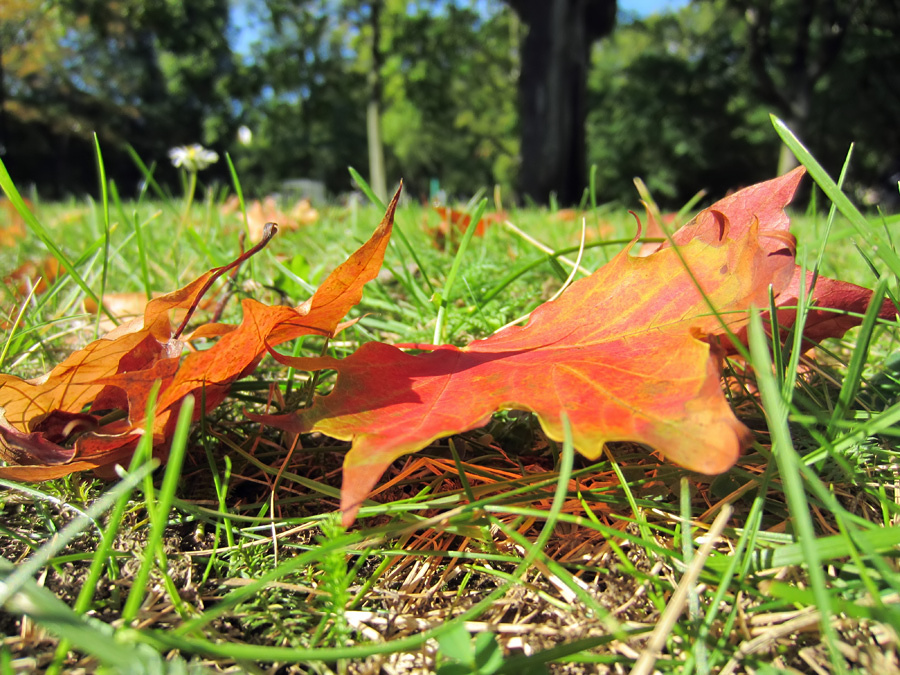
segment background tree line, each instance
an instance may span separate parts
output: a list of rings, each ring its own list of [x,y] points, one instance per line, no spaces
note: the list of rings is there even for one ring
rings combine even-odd
[[[333,194],[349,190],[348,164],[368,174],[372,123],[378,123],[386,180],[404,178],[413,196],[426,198],[433,177],[451,195],[466,195],[489,185],[543,202],[554,189],[564,203],[580,199],[587,163],[597,165],[599,199],[634,204],[633,176],[642,176],[660,200],[675,207],[702,187],[715,194],[765,178],[788,166],[768,121],[769,112],[786,119],[824,163],[836,170],[851,142],[858,143],[851,179],[856,187],[890,192],[889,178],[900,171],[900,0],[696,0],[680,11],[639,20],[621,14],[613,31],[614,0],[191,0],[4,0],[0,7],[0,151],[15,180],[49,197],[96,191],[92,132],[99,134],[107,170],[124,194],[131,194],[142,177],[125,147],[129,143],[166,185],[178,180],[165,155],[169,147],[196,142],[233,156],[246,191],[259,194],[274,190],[287,178],[322,179]],[[562,44],[568,60],[555,70],[548,60]],[[253,131],[249,145],[236,140],[241,125]],[[228,181],[222,163],[205,176]]]

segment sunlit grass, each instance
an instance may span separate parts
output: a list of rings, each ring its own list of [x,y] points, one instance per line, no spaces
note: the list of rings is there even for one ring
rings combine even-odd
[[[173,459],[154,481],[140,451],[125,479],[109,484],[82,475],[3,491],[3,596],[12,615],[0,654],[0,673],[106,667],[114,672],[181,672],[233,668],[241,672],[267,672],[271,664],[292,664],[284,672],[401,672],[414,666],[446,673],[566,672],[566,663],[641,672],[737,672],[769,666],[837,672],[896,668],[900,586],[896,557],[900,540],[897,431],[900,386],[885,378],[884,360],[896,349],[897,327],[869,316],[861,328],[809,358],[799,340],[788,346],[772,369],[766,337],[757,329],[750,338],[755,377],[735,362],[733,404],[758,441],[731,472],[709,480],[658,461],[639,445],[619,444],[600,462],[574,457],[571,444],[548,441],[528,414],[498,413],[487,427],[435,445],[394,465],[361,512],[358,526],[345,533],[334,522],[344,444],[317,436],[296,439],[246,422],[242,410],[266,408],[275,396],[308,398],[309,377],[265,362],[257,373],[234,386],[232,400],[191,429],[184,420],[173,444]],[[429,208],[411,203],[398,210],[399,237],[390,245],[383,270],[352,314],[361,320],[328,345],[340,357],[364,341],[431,342],[436,332],[455,344],[488,335],[551,297],[567,279],[585,221],[587,244],[580,265],[593,271],[633,238],[637,225],[627,212],[507,210],[507,220],[552,251],[552,256],[499,222],[458,253],[458,240],[435,241],[430,234],[441,218]],[[111,202],[107,245],[103,203],[32,204],[41,225],[91,289],[121,292],[167,292],[240,253],[241,219],[220,211],[218,197],[198,195],[187,220],[174,202]],[[229,283],[222,321],[238,321],[240,297],[296,304],[371,233],[383,213],[376,206],[322,207],[318,222],[280,235]],[[94,337],[94,320],[83,308],[84,291],[69,274],[30,296],[6,287],[3,371],[36,376]],[[891,237],[878,215],[852,214],[843,204],[824,243],[828,214],[792,214],[804,264],[833,276],[897,293],[892,260],[858,232],[859,218]],[[0,250],[3,275],[47,253],[39,240]],[[280,348],[294,354],[318,354],[323,341],[311,337]],[[37,624],[53,638],[45,641],[29,627]]]

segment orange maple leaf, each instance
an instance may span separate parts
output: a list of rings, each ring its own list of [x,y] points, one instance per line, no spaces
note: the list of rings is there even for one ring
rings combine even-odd
[[[43,480],[86,469],[102,469],[128,461],[144,431],[144,416],[149,393],[156,380],[161,383],[153,426],[154,454],[164,459],[180,405],[187,395],[204,393],[205,408],[196,410],[195,418],[222,403],[231,383],[253,371],[269,347],[305,334],[334,335],[347,312],[360,301],[364,285],[378,274],[390,237],[399,190],[374,235],[331,274],[309,300],[298,307],[269,307],[252,300],[244,300],[244,318],[239,326],[209,324],[196,330],[190,338],[222,336],[212,348],[180,358],[186,341],[180,337],[190,314],[214,280],[262,248],[275,232],[268,231],[261,242],[231,264],[211,270],[183,288],[148,302],[142,317],[121,326],[71,356],[45,376],[29,382],[10,375],[0,375],[0,458],[11,465],[0,468],[0,476],[25,480]],[[97,411],[125,410],[125,418],[103,425]],[[169,316],[179,308],[189,312],[174,331]],[[92,414],[81,413],[90,404]]]

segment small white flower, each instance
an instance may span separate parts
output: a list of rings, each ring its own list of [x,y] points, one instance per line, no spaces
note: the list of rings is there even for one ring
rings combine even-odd
[[[195,144],[188,146],[181,146],[170,149],[168,154],[172,163],[176,168],[181,167],[190,172],[197,172],[206,168],[212,164],[218,161],[218,154],[214,151],[205,148],[199,144]]]
[[[240,144],[244,146],[248,146],[252,143],[253,134],[250,128],[245,125],[243,125],[238,128],[237,133],[237,137]]]

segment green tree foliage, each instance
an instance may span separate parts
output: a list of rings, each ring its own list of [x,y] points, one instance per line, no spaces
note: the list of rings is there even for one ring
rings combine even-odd
[[[885,63],[896,62],[900,49],[896,39],[900,21],[900,4],[894,0],[752,0],[720,0],[714,4],[722,13],[730,12],[736,22],[743,18],[744,30],[740,38],[754,91],[764,103],[775,108],[798,134],[815,136],[826,131],[822,127],[823,111],[838,104],[849,94],[866,95],[898,82],[893,68],[884,68]],[[779,171],[787,171],[797,163],[786,150],[779,160]],[[858,106],[863,100],[855,97]]]
[[[720,192],[739,184],[752,182],[770,174],[777,145],[764,111],[748,96],[747,73],[738,65],[737,27],[721,21],[721,16],[710,5],[692,5],[677,14],[661,15],[620,27],[615,34],[594,52],[594,63],[590,78],[590,111],[588,119],[589,161],[598,167],[598,193],[606,200],[621,199],[632,204],[637,200],[632,178],[641,176],[658,200],[684,199],[701,187]]]
[[[5,6],[0,18],[0,34],[4,39],[5,86],[10,127],[8,157],[20,180],[35,180],[63,191],[86,189],[96,179],[82,167],[91,160],[91,135],[96,131],[107,150],[110,170],[138,178],[119,149],[128,141],[150,158],[163,156],[167,146],[201,139],[211,141],[220,125],[204,125],[224,108],[228,100],[225,86],[232,69],[231,51],[227,38],[228,0],[196,0],[189,3],[175,3],[164,0],[62,0],[51,4],[37,0],[16,0],[16,7]],[[48,177],[44,163],[49,159],[57,167],[56,175]]]
[[[778,169],[779,149],[767,116],[772,112],[790,123],[818,157],[837,170],[851,142],[859,144],[851,181],[863,194],[869,185],[889,189],[885,176],[899,169],[900,130],[894,121],[900,109],[898,70],[884,65],[900,62],[900,3],[873,0],[852,2],[796,0],[700,0],[674,14],[658,16],[621,26],[613,37],[595,51],[590,83],[589,160],[598,165],[600,191],[603,198],[635,202],[632,177],[643,176],[656,197],[676,207],[702,186],[717,195],[772,175]]]
[[[487,13],[450,3],[385,1],[381,4],[378,50],[382,58],[378,68],[382,131],[389,183],[403,178],[411,195],[427,195],[430,178],[437,178],[450,193],[470,193],[493,182],[512,185],[517,157],[515,98],[518,30],[514,15],[497,3]],[[300,176],[324,180],[332,193],[349,189],[348,164],[366,172],[366,109],[370,96],[372,61],[372,28],[369,3],[352,0],[335,1],[269,0],[244,8],[255,11],[262,28],[244,67],[255,84],[250,105],[246,105],[240,119],[254,131],[254,147],[234,150],[241,168],[273,190],[278,180]]]
[[[95,189],[91,133],[99,133],[109,173],[126,193],[140,176],[121,147],[130,142],[147,162],[159,162],[158,177],[169,182],[178,179],[165,154],[170,146],[198,142],[233,155],[247,193],[258,195],[278,189],[284,180],[303,177],[323,180],[333,195],[351,189],[347,165],[367,173],[367,110],[376,92],[388,183],[404,178],[410,195],[426,198],[433,177],[452,195],[466,196],[494,183],[543,199],[552,186],[525,190],[524,171],[561,181],[564,173],[536,157],[554,146],[519,139],[540,128],[540,119],[523,120],[520,73],[528,62],[541,65],[540,51],[527,38],[543,35],[550,4],[525,0],[129,0],[0,0],[0,141],[8,146],[4,159],[19,182],[37,184],[46,195]],[[643,177],[658,200],[676,208],[701,187],[716,195],[773,175],[781,150],[767,117],[773,112],[791,123],[817,156],[836,171],[851,141],[858,145],[850,181],[864,195],[890,194],[887,176],[900,171],[900,68],[900,0],[696,0],[680,11],[639,20],[621,16],[615,32],[591,48],[587,95],[587,164],[597,164],[600,198],[635,204],[634,175]],[[574,11],[612,6],[607,0],[583,4],[563,3]],[[243,124],[252,131],[252,143],[239,144],[236,131]],[[227,181],[224,162],[205,175]],[[536,86],[533,109],[550,95]],[[576,200],[582,191],[577,179],[566,194]]]
[[[449,193],[465,194],[496,183],[511,187],[514,179],[518,149],[516,134],[516,88],[518,23],[512,13],[499,6],[484,15],[469,7],[448,5],[438,12],[421,1],[408,13],[407,2],[394,2],[388,4],[392,12],[385,37],[385,62],[382,70],[385,110],[383,120],[384,138],[389,151],[389,167],[394,175],[402,175],[420,195],[427,189],[429,179],[435,176]]]
[[[240,66],[241,87],[237,120],[253,131],[253,144],[245,148],[235,144],[232,149],[242,180],[251,192],[275,191],[282,180],[305,177],[324,181],[335,191],[349,188],[347,166],[365,161],[366,78],[364,73],[354,69],[354,55],[350,53],[347,37],[351,24],[331,11],[329,1],[269,0],[264,2],[241,4],[241,18],[252,25],[255,38]]]

